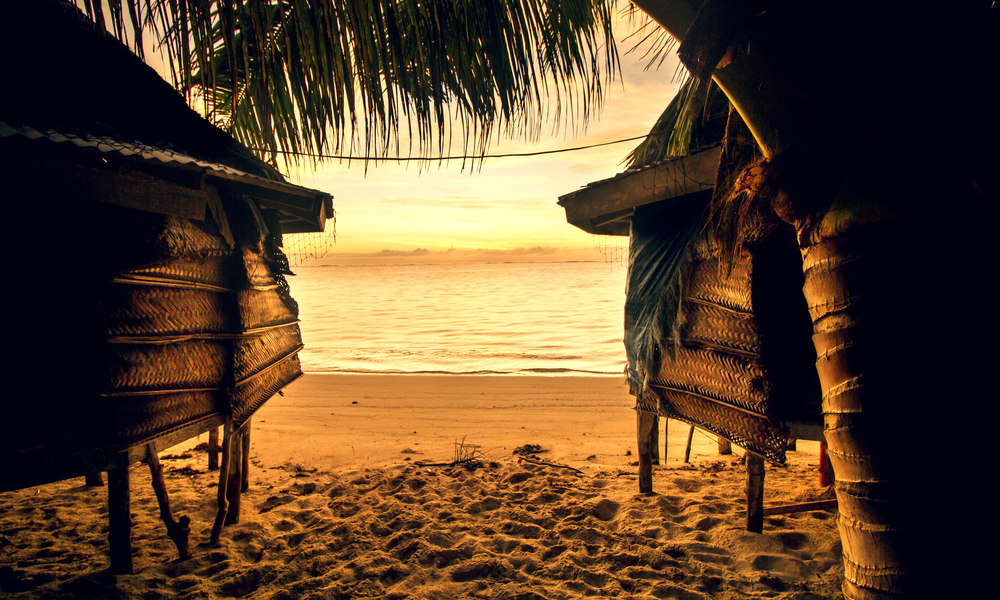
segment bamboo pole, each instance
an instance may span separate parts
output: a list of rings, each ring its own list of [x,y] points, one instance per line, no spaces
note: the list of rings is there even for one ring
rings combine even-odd
[[[718,453],[721,455],[732,455],[732,449],[731,442],[721,436],[717,436],[718,446]]]
[[[684,462],[685,464],[689,463],[690,454],[692,449],[693,437],[695,430],[695,426],[691,425],[689,431],[686,446],[684,458]]]
[[[150,471],[152,483],[160,509],[160,515],[167,529],[168,535],[177,548],[180,560],[186,560],[192,557],[189,544],[190,526],[190,519],[186,516],[181,516],[176,522],[173,517],[163,473],[154,444],[150,442],[147,446],[147,459]]]
[[[229,472],[230,454],[229,450],[232,442],[232,423],[231,419],[227,419],[224,429],[223,438],[221,449],[221,460],[217,500],[218,508],[216,518],[213,526],[209,543],[212,545],[218,545],[226,518],[228,510],[227,491],[227,487],[229,476]]]
[[[653,424],[650,437],[651,451],[652,452],[651,461],[652,465],[660,465],[659,438],[659,417],[654,414],[653,417]]]

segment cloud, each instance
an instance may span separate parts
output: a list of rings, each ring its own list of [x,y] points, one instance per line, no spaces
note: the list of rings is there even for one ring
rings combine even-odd
[[[387,258],[424,256],[432,253],[430,250],[422,248],[417,248],[413,250],[394,250],[384,249],[378,252],[365,254],[353,254],[352,256],[360,258]]]

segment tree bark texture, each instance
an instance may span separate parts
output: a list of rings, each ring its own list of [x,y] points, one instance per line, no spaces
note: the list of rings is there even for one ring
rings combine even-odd
[[[214,546],[219,544],[223,527],[225,523],[228,510],[227,490],[229,479],[230,455],[230,448],[232,444],[232,424],[231,419],[225,424],[221,449],[221,463],[219,471],[219,483],[217,493],[217,514],[212,529],[209,543]]]
[[[242,476],[243,461],[242,457],[244,428],[240,427],[233,432],[229,450],[230,457],[229,464],[227,491],[228,510],[225,522],[226,525],[236,524],[240,522]]]

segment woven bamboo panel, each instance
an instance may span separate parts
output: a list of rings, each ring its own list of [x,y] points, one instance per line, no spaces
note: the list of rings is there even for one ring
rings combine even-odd
[[[644,394],[633,386],[632,392],[636,397],[636,410],[653,413],[668,418],[680,420],[717,434],[745,449],[763,456],[776,463],[784,463],[788,430],[782,422],[764,415],[751,414],[734,407],[681,391],[661,387],[654,383],[652,387],[655,394]]]
[[[223,387],[231,354],[231,342],[207,340],[188,340],[182,342],[163,344],[112,344],[108,346],[109,362],[107,393],[112,394],[122,392]]]
[[[238,424],[245,422],[264,402],[290,383],[302,375],[300,364],[297,354],[293,354],[269,368],[242,381],[238,382],[233,393],[230,398],[231,409],[234,421]]]
[[[252,336],[248,335],[236,342],[235,355],[235,376],[237,381],[241,381],[246,378],[265,369],[272,364],[301,349],[303,345],[298,324],[292,324],[278,328],[267,330],[259,335]]]
[[[248,330],[292,323],[297,319],[275,290],[256,290],[250,289],[240,291],[238,295],[239,308],[244,330]]]
[[[231,288],[236,285],[233,277],[230,258],[226,256],[209,256],[204,258],[190,257],[184,257],[127,270],[123,272],[124,276],[134,275],[171,281],[189,282],[220,287]]]
[[[755,359],[710,349],[693,347],[674,348],[670,354],[663,357],[658,375],[651,380],[659,385],[690,391],[695,394],[730,403],[761,414],[766,412],[768,396],[765,375]]]
[[[264,259],[262,254],[245,245],[242,250],[242,258],[247,278],[251,287],[264,287],[277,285],[278,282],[270,267]]]
[[[168,393],[155,395],[108,398],[109,409],[114,417],[116,442],[129,444],[141,441],[173,428],[214,413],[225,412],[224,391],[211,391]]]
[[[125,284],[120,283],[110,286],[104,302],[107,335],[112,336],[145,335],[145,336],[229,332],[234,330],[235,312],[232,295],[205,290]]]
[[[686,305],[686,322],[684,328],[684,339],[694,344],[705,344],[725,349],[731,349],[739,353],[750,353],[758,356],[761,348],[759,328],[752,314],[724,309],[716,305],[689,301]]]
[[[685,295],[690,298],[746,313],[752,312],[752,297],[750,277],[750,260],[738,261],[729,273],[720,270],[718,260],[701,260],[692,262],[685,276]]]

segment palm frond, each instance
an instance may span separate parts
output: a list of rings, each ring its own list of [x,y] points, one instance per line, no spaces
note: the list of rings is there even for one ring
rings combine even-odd
[[[613,2],[578,0],[238,0],[86,0],[90,17],[99,25],[111,13],[110,32],[127,43],[129,27],[122,26],[127,13],[138,53],[140,31],[152,32],[167,54],[176,87],[192,98],[201,98],[204,114],[229,130],[243,143],[272,157],[281,154],[296,164],[300,155],[337,154],[359,147],[368,155],[382,155],[416,137],[418,156],[442,154],[456,133],[471,153],[485,154],[494,133],[530,139],[537,137],[545,120],[583,125],[602,104],[605,84],[618,73],[617,53],[611,28]],[[453,118],[461,131],[451,131]]]
[[[621,162],[628,168],[640,167],[667,159],[687,155],[700,149],[719,144],[724,136],[729,107],[728,99],[713,82],[702,99],[698,97],[699,83],[696,78],[689,76],[654,125],[649,136],[633,149]]]

